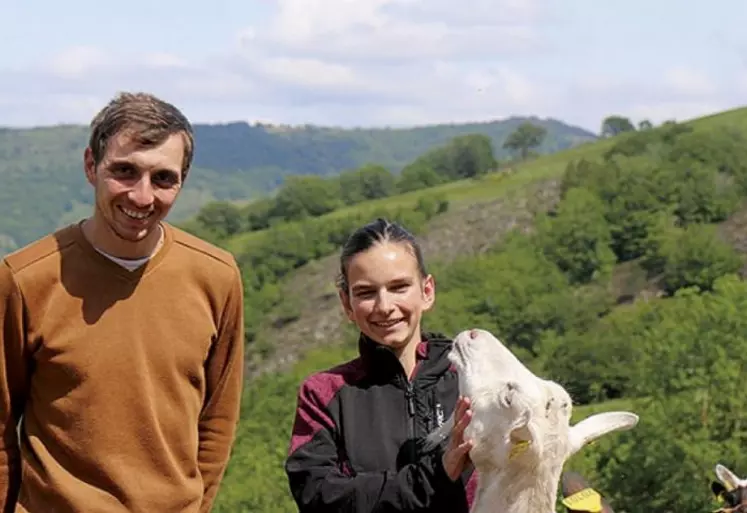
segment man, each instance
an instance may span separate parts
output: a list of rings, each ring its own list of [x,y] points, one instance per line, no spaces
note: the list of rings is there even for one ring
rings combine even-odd
[[[243,292],[239,270],[231,255],[164,222],[181,190],[192,161],[194,141],[190,124],[177,108],[148,94],[122,94],[111,101],[93,120],[89,144],[84,153],[85,174],[95,193],[95,207],[92,217],[65,227],[5,257],[0,263],[0,427],[0,512],[202,513],[210,511],[228,460],[238,418],[243,368]]]

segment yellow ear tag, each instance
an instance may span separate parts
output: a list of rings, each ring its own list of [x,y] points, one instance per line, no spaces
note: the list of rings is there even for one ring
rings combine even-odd
[[[561,502],[569,509],[574,511],[594,513],[598,513],[602,511],[601,494],[590,488],[586,488],[568,497],[564,498]]]
[[[531,442],[532,441],[521,441],[515,443],[511,449],[509,456],[509,459],[512,459],[518,455],[522,453],[527,449]]]

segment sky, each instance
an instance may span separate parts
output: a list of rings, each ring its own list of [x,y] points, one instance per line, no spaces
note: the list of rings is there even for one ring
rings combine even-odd
[[[215,0],[211,1],[133,0],[111,4],[89,0],[0,0],[0,125],[22,127],[68,123],[87,123],[118,91],[149,91],[180,107],[194,124],[237,121],[344,126],[403,126],[502,119],[513,115],[551,117],[598,133],[603,117],[614,113],[638,121],[683,120],[747,104],[747,34],[743,29],[747,15],[745,0],[628,0],[621,2],[594,0]]]

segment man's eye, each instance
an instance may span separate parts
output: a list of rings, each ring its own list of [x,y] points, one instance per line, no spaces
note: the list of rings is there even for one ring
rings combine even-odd
[[[120,176],[126,176],[131,175],[134,173],[134,169],[130,167],[124,166],[119,166],[111,169],[110,172],[115,175]]]
[[[157,173],[154,177],[154,181],[164,186],[171,186],[175,185],[179,183],[179,177],[177,174],[169,172],[164,172],[162,173]]]

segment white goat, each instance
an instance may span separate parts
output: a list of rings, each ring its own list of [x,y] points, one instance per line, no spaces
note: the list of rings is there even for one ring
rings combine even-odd
[[[612,431],[630,429],[638,423],[638,416],[628,412],[611,412],[595,414],[570,427],[572,402],[568,393],[557,383],[537,377],[516,358],[510,350],[488,331],[475,329],[458,333],[449,357],[458,370],[460,393],[471,400],[472,419],[465,431],[465,438],[474,441],[470,456],[478,474],[478,485],[471,513],[554,513],[560,476],[566,460],[588,443]],[[454,422],[453,415],[427,438],[426,447],[432,447],[447,438]]]
[[[723,507],[715,511],[727,513],[747,512],[747,479],[741,479],[729,469],[721,464],[717,464],[714,471],[719,481],[713,481],[711,485],[711,490],[719,501],[724,503]]]

